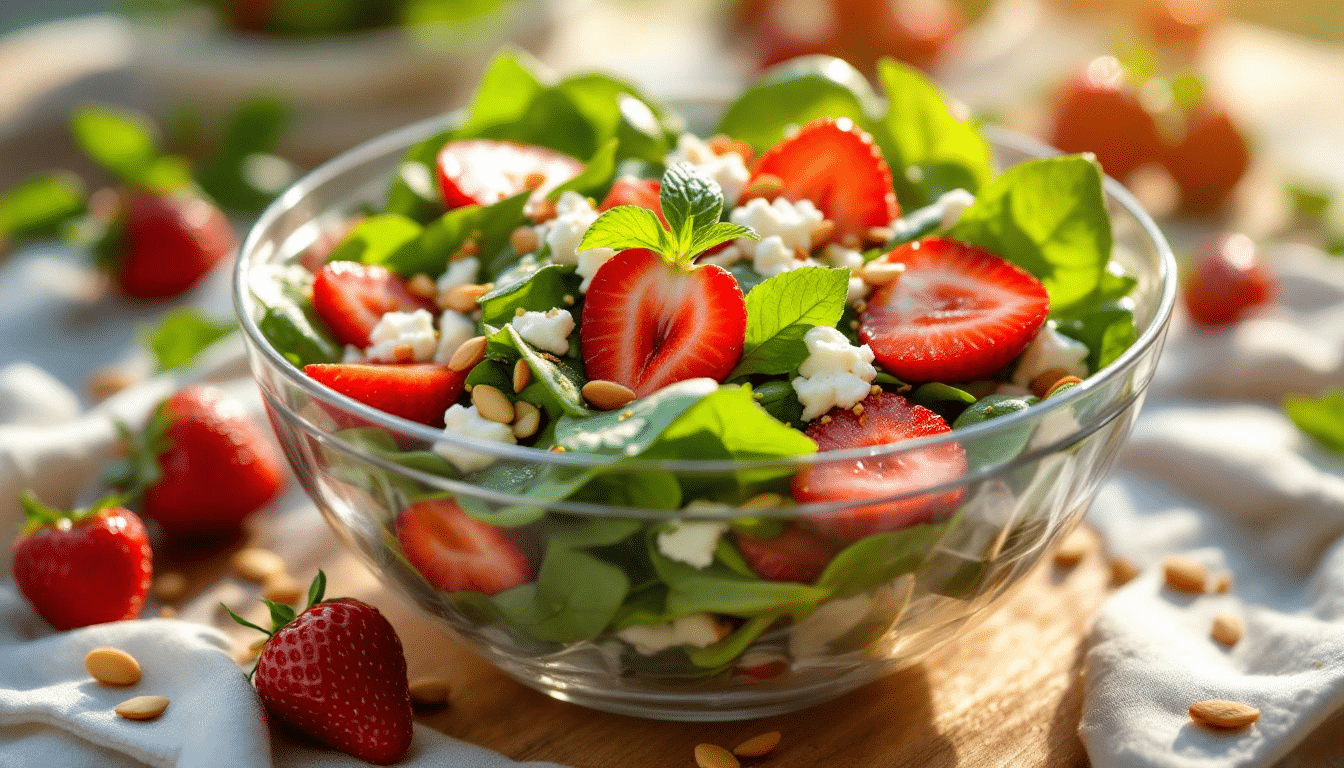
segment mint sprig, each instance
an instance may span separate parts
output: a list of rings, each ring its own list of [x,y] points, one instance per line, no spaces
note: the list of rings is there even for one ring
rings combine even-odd
[[[602,247],[617,249],[643,248],[656,252],[670,263],[688,268],[695,256],[721,243],[738,238],[760,239],[751,228],[720,221],[725,201],[720,186],[688,163],[678,162],[669,167],[661,179],[660,206],[667,221],[666,227],[654,212],[637,206],[619,206],[604,213],[590,226],[579,245],[580,250]]]

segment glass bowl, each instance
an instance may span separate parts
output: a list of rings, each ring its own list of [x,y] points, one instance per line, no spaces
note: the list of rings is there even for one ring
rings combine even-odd
[[[954,637],[1023,578],[1078,521],[1103,481],[1134,422],[1159,357],[1175,294],[1176,274],[1172,253],[1156,225],[1119,183],[1105,180],[1118,260],[1138,281],[1131,298],[1139,338],[1124,354],[1085,382],[1032,408],[941,435],[885,446],[770,461],[632,460],[619,455],[558,453],[455,435],[385,414],[315,383],[267,342],[258,325],[278,270],[288,268],[308,245],[365,205],[379,201],[405,150],[451,123],[447,117],[406,127],[338,157],[295,184],[258,219],[236,264],[236,302],[253,372],[285,452],[302,484],[341,539],[396,592],[434,617],[507,674],[553,697],[621,714],[687,721],[742,719],[790,711],[833,697],[914,661]],[[399,521],[461,515],[465,512],[526,549],[535,581],[495,594],[439,591],[400,544]],[[912,525],[876,533],[846,545],[811,582],[769,582],[750,576],[734,543],[745,533],[767,536],[795,520],[814,524],[858,508]],[[959,444],[968,457],[965,473],[924,486],[882,489],[879,496],[850,502],[794,503],[787,492],[797,477],[937,457]],[[721,533],[712,564],[704,569],[672,557],[674,528]],[[1053,151],[1020,136],[990,131],[1000,166],[1012,165]],[[708,484],[739,491],[739,507],[685,502]],[[668,488],[663,509],[629,505],[630,488]],[[546,489],[586,480],[593,492],[549,502]],[[442,457],[467,453],[489,467],[464,475]],[[634,407],[621,417],[643,429],[645,414]]]

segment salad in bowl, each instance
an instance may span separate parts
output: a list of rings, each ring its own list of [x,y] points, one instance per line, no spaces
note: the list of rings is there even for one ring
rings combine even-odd
[[[844,61],[816,56],[774,68],[727,105],[687,102],[679,112],[601,74],[547,81],[514,55],[498,56],[466,111],[382,137],[321,167],[280,198],[252,230],[238,264],[236,296],[255,374],[289,461],[334,528],[392,587],[447,624],[501,669],[548,694],[607,710],[672,719],[738,719],[794,709],[851,689],[936,647],[1005,591],[1078,521],[1128,432],[1156,363],[1175,292],[1173,257],[1150,218],[1086,156],[1068,156],[966,123],[919,73],[889,61],[879,67],[880,96]]]

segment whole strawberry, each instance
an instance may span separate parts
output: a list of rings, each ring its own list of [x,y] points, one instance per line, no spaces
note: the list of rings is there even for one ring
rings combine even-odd
[[[119,506],[117,497],[108,497],[89,508],[64,512],[44,506],[28,491],[20,497],[28,521],[15,545],[13,564],[17,585],[38,613],[57,630],[66,630],[89,625],[136,618],[145,602],[152,579],[152,554],[146,529],[139,516]]]
[[[252,677],[258,694],[270,715],[322,743],[364,761],[382,765],[398,761],[407,753],[412,737],[412,712],[405,659],[400,641],[391,625],[375,607],[351,598],[324,600],[325,576],[320,570],[310,589],[307,608],[296,617],[291,607],[268,601],[274,627],[270,632],[231,613],[236,622],[270,634],[260,654]]]
[[[108,234],[98,246],[100,263],[107,269],[123,293],[130,297],[150,299],[176,296],[196,285],[215,265],[230,255],[236,245],[229,219],[210,201],[187,186],[169,193],[159,193],[138,189],[125,190],[118,197],[118,204],[101,212],[112,219],[106,223]]]
[[[258,510],[278,494],[285,482],[282,464],[260,429],[249,419],[240,403],[213,387],[188,387],[177,392],[158,407],[140,436],[125,435],[133,445],[126,466],[110,480],[113,485],[142,497],[141,512],[160,524],[168,535],[178,537],[216,536],[235,532],[245,518]]]

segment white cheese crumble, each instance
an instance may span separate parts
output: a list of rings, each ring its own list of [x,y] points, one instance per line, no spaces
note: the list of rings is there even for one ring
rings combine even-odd
[[[672,560],[688,564],[698,569],[704,569],[711,565],[720,539],[729,527],[726,522],[712,521],[674,521],[670,530],[662,531],[657,534],[656,541],[658,549],[662,554]]]
[[[851,407],[867,396],[878,371],[873,365],[874,355],[869,345],[852,346],[844,335],[836,329],[828,326],[818,326],[809,330],[803,337],[809,353],[799,369],[800,376],[793,379],[791,383],[804,407],[802,420],[811,421],[834,407]]]
[[[378,362],[424,362],[433,358],[438,345],[438,335],[434,325],[433,315],[425,309],[418,309],[413,312],[388,312],[381,317],[370,333],[371,344],[366,351],[367,359]]]
[[[447,364],[461,344],[476,335],[477,324],[467,316],[452,310],[445,310],[440,317],[439,324],[440,335],[438,345],[433,358],[434,362],[440,364]]]
[[[578,246],[587,230],[600,215],[589,199],[573,191],[565,191],[556,202],[556,217],[536,228],[538,235],[549,246],[552,263],[565,265],[573,265],[578,263]]]
[[[805,266],[814,266],[819,263],[810,258],[800,259],[794,250],[785,245],[779,236],[769,236],[754,244],[752,269],[764,277],[770,277]]]
[[[798,258],[799,253],[807,254],[811,249],[811,233],[825,218],[810,200],[792,202],[781,197],[769,202],[757,197],[729,213],[731,223],[752,228],[761,238],[757,242],[743,237],[735,241],[735,246],[751,257],[754,271],[768,278],[803,266],[815,266],[819,263],[810,258]]]
[[[1085,361],[1090,351],[1086,345],[1057,331],[1053,321],[1048,321],[1023,352],[1013,373],[1012,382],[1020,386],[1028,386],[1034,378],[1050,369],[1060,369],[1070,374],[1085,378],[1089,372]]]
[[[730,267],[743,259],[746,255],[741,248],[735,245],[730,245],[715,253],[704,255],[697,259],[697,263],[702,264],[713,264],[725,268]]]
[[[862,252],[835,244],[830,244],[822,250],[822,260],[832,267],[849,269],[850,275],[847,287],[846,302],[851,305],[864,300],[872,289],[858,274],[865,262]]]
[[[670,622],[651,625],[637,625],[626,628],[617,633],[618,637],[633,646],[639,654],[649,656],[668,648],[685,645],[701,648],[711,645],[720,639],[718,625],[714,618],[706,613],[697,613],[675,619]]]
[[[465,407],[459,404],[452,404],[444,414],[445,433],[455,434],[508,444],[517,444],[511,426],[486,419],[480,415],[475,406]],[[493,456],[449,443],[436,443],[433,450],[450,462],[461,472],[469,472],[489,466],[495,460]]]
[[[593,278],[599,268],[615,255],[615,250],[611,248],[601,247],[577,252],[577,262],[576,273],[583,279],[579,288],[580,292],[586,293],[590,286]]]
[[[529,311],[513,318],[510,322],[525,341],[537,348],[555,355],[565,355],[569,350],[569,337],[575,327],[575,322],[571,313],[558,307],[545,312]]]
[[[892,221],[890,226],[896,239],[908,239],[921,232],[948,230],[957,223],[968,208],[974,204],[975,196],[963,189],[954,189],[942,194],[935,202],[923,208],[907,213],[903,216]]]
[[[479,259],[475,257],[466,257],[450,262],[447,269],[437,280],[436,287],[439,293],[443,294],[457,287],[476,283],[481,264]]]
[[[346,344],[343,349],[342,358],[342,362],[347,364],[364,362],[365,358],[364,351],[360,348],[351,344]]]
[[[743,156],[736,152],[729,152],[719,155],[702,138],[690,133],[684,133],[679,136],[676,149],[665,157],[664,164],[669,166],[679,161],[688,163],[720,186],[724,197],[725,205],[730,207],[735,205],[751,175],[745,164]]]

